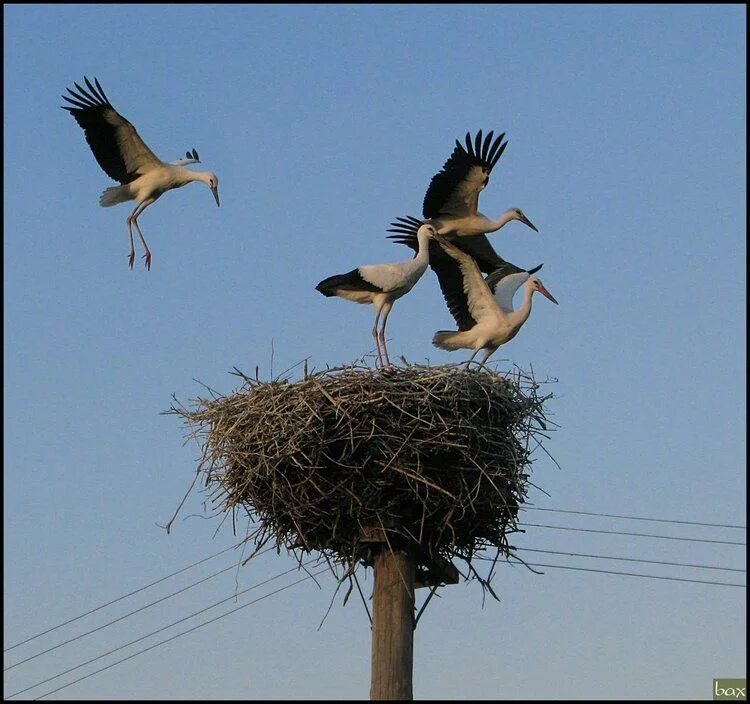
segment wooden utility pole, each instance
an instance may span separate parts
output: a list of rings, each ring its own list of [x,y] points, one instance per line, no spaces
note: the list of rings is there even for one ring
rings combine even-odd
[[[374,573],[371,680],[370,699],[375,700],[413,700],[412,684],[415,588],[415,561],[413,555],[404,551],[392,551],[384,545],[375,559]]]

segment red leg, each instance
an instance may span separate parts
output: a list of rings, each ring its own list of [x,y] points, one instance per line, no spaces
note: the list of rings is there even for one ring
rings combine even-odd
[[[384,313],[382,325],[380,332],[380,340],[385,356],[386,361],[388,367],[392,366],[388,353],[385,335],[386,322],[392,306],[388,304],[384,309]]]
[[[491,355],[497,350],[497,346],[493,348],[488,348],[484,357],[479,364],[477,371],[481,371]]]
[[[378,324],[380,316],[380,311],[378,311],[376,315],[374,326],[372,330],[372,335],[375,342],[378,359],[378,361],[381,367],[383,366],[383,360],[380,346],[378,336]],[[377,362],[376,365],[377,368]]]
[[[471,363],[474,359],[477,354],[482,348],[478,348],[473,351],[473,352],[471,356],[467,362],[466,363],[465,369],[468,370]]]
[[[142,258],[146,259],[145,264],[147,270],[150,270],[151,260],[151,253],[145,241],[138,225],[137,220],[134,219],[133,223],[134,223],[139,236],[143,245],[145,252]]]
[[[132,231],[132,227],[133,217],[138,209],[137,207],[136,210],[126,219],[130,240],[130,251],[128,259],[129,267],[132,271],[135,256],[133,235]]]
[[[150,270],[152,256],[143,236],[137,221],[137,219],[142,213],[148,205],[154,202],[154,199],[148,199],[139,206],[131,217],[132,221],[135,226],[145,251],[143,256],[147,270]]]

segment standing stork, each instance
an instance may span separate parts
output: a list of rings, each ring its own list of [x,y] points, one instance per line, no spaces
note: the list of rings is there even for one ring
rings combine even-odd
[[[453,260],[453,265],[442,266],[438,274],[445,301],[458,326],[458,331],[437,331],[432,341],[435,346],[445,350],[469,349],[473,351],[466,365],[467,370],[479,350],[484,349],[486,353],[480,363],[480,369],[498,347],[514,338],[530,315],[533,295],[537,291],[557,305],[556,300],[533,274],[540,269],[541,265],[529,270],[500,269],[484,279],[474,259],[438,234],[436,240],[447,255]],[[518,310],[513,310],[513,295],[522,285],[525,292],[523,302]]]
[[[422,276],[429,262],[429,240],[436,235],[434,227],[429,224],[423,224],[416,233],[417,247],[417,255],[407,262],[376,265],[363,265],[347,273],[332,276],[324,279],[315,288],[326,297],[337,296],[362,304],[373,304],[376,314],[372,334],[375,344],[380,365],[384,367],[383,352],[388,366],[391,365],[386,344],[385,331],[387,319],[395,301],[410,291]],[[382,326],[378,332],[378,325],[382,315]]]
[[[121,185],[108,188],[102,193],[99,203],[104,208],[130,200],[136,200],[136,207],[126,220],[130,239],[129,267],[133,268],[135,255],[132,228],[134,224],[145,251],[145,267],[150,270],[151,254],[138,224],[138,217],[164,193],[172,189],[181,187],[193,181],[201,181],[210,188],[219,207],[218,177],[212,172],[194,172],[184,168],[185,164],[199,163],[197,151],[187,152],[186,159],[169,164],[161,161],[140,138],[134,126],[113,108],[96,77],[93,84],[84,76],[87,90],[75,82],[78,92],[67,89],[72,97],[61,96],[74,107],[60,106],[71,113],[84,131],[86,139],[97,162],[106,174]]]

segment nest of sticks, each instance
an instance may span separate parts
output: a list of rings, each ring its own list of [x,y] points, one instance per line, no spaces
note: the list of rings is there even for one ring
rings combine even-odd
[[[450,580],[437,566],[451,567],[456,557],[468,567],[463,576],[489,586],[493,571],[482,577],[472,564],[480,553],[494,563],[513,552],[508,536],[518,531],[517,515],[529,487],[530,456],[548,427],[542,404],[552,395],[540,396],[535,378],[519,369],[507,373],[466,371],[455,366],[409,366],[385,369],[349,366],[307,374],[297,382],[280,378],[266,383],[235,370],[244,383],[231,394],[194,399],[190,408],[177,404],[169,411],[182,417],[203,450],[198,470],[216,513],[245,511],[251,519],[256,552],[269,542],[301,556],[317,552],[332,564],[344,566],[344,577],[353,575],[358,566],[371,566],[376,552],[384,543],[392,549],[410,549],[416,556],[418,581],[433,585]]]

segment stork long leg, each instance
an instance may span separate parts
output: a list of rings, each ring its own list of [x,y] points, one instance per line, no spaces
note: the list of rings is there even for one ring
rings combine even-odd
[[[386,362],[388,367],[392,366],[389,358],[386,341],[385,335],[385,331],[387,319],[390,312],[392,308],[392,303],[386,303],[381,310],[383,311],[383,315],[382,326],[379,335],[380,339],[385,355]]]
[[[151,259],[151,253],[146,243],[138,224],[137,219],[147,207],[156,200],[151,198],[142,202],[130,218],[135,226],[141,241],[144,247],[145,253],[143,257],[146,261],[145,262],[146,269],[150,271]],[[131,250],[132,248],[132,230],[131,232]]]
[[[135,255],[133,235],[132,230],[132,226],[133,218],[138,210],[140,203],[126,220],[130,239],[130,251],[128,259],[129,265],[132,271]]]
[[[480,371],[485,364],[489,358],[497,349],[497,347],[491,347],[486,350],[486,353],[483,358],[479,364],[477,371]]]
[[[375,342],[378,357],[378,361],[381,367],[383,366],[383,361],[378,335],[378,323],[380,318],[381,310],[377,308],[376,316],[374,324],[372,331],[372,335]]]
[[[477,354],[482,348],[478,348],[473,351],[473,352],[469,359],[466,363],[465,369],[468,370],[471,362],[472,362]]]

